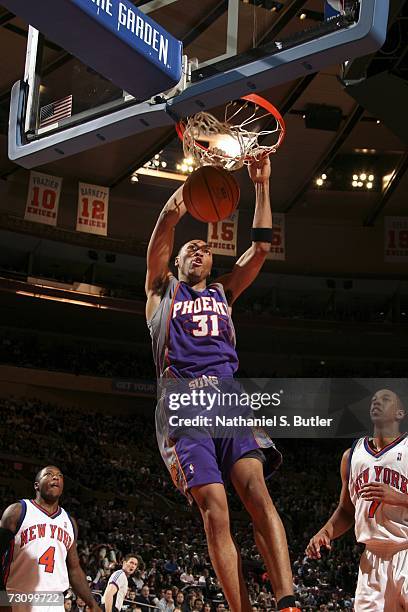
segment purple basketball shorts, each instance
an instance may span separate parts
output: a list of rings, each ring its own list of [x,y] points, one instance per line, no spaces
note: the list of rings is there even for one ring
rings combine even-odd
[[[232,466],[240,459],[246,457],[258,458],[263,464],[265,479],[269,478],[281,463],[282,457],[269,436],[263,431],[258,430],[245,437],[225,438],[200,437],[202,438],[181,437],[171,446],[166,449],[166,462],[174,484],[192,502],[190,489],[197,486],[214,483],[224,484],[228,482]]]

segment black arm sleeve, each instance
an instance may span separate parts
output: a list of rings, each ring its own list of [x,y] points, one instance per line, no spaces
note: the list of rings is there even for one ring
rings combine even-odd
[[[273,238],[273,233],[272,228],[251,228],[251,240],[254,242],[267,242],[271,243]]]

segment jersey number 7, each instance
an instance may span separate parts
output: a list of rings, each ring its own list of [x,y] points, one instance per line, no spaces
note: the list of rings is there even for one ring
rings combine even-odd
[[[369,518],[374,518],[374,516],[378,508],[381,503],[380,501],[373,501],[370,505],[368,515]]]

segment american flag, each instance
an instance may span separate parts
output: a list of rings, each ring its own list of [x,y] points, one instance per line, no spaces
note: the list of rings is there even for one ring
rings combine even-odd
[[[72,94],[64,98],[53,102],[40,108],[40,118],[39,127],[42,128],[57,122],[64,118],[72,116],[72,105],[73,99]]]

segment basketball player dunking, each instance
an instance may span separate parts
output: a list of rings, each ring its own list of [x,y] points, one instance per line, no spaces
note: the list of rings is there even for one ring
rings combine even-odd
[[[361,558],[355,600],[355,612],[391,612],[408,611],[408,438],[406,433],[400,434],[400,423],[406,414],[398,396],[387,388],[376,392],[371,401],[370,416],[374,426],[374,436],[359,439],[344,453],[341,463],[342,490],[338,507],[321,530],[312,537],[306,550],[307,556],[317,559],[321,558],[320,547],[331,548],[331,541],[341,536],[355,524],[356,541],[365,544],[365,550]]]
[[[85,576],[80,566],[76,547],[77,527],[73,519],[58,503],[63,492],[64,480],[61,472],[57,466],[47,466],[38,472],[34,484],[36,495],[34,500],[25,499],[11,505],[4,511],[0,525],[0,561],[2,561],[0,583],[0,591],[6,590],[10,601],[12,596],[16,598],[16,603],[27,601],[23,596],[22,600],[18,594],[29,594],[39,592],[46,594],[46,598],[41,605],[42,612],[56,612],[64,610],[63,601],[60,606],[53,605],[47,606],[47,602],[52,601],[53,594],[61,594],[71,586],[75,592],[94,612],[98,612],[99,608],[92,595]],[[11,605],[12,609],[21,612],[32,610],[30,605]]]
[[[204,240],[194,239],[184,244],[175,259],[178,280],[170,273],[169,263],[173,247],[175,227],[186,211],[181,188],[171,197],[161,212],[150,241],[147,254],[146,292],[147,296],[146,317],[151,334],[158,378],[170,377],[191,379],[195,381],[215,381],[234,376],[238,366],[231,312],[232,304],[257,276],[269,251],[272,238],[272,219],[269,196],[270,162],[267,158],[249,166],[249,174],[255,186],[256,202],[252,232],[252,244],[237,262],[230,273],[207,285],[212,265],[212,252]],[[158,439],[161,453],[176,485],[186,496],[195,500],[202,515],[211,560],[232,612],[252,611],[242,572],[240,555],[230,532],[229,513],[224,482],[230,479],[251,517],[257,546],[265,562],[280,610],[295,610],[292,576],[284,528],[267,490],[264,477],[273,472],[273,463],[282,458],[266,434],[258,442],[253,435],[241,438],[225,439],[186,437],[171,439],[159,426]]]

